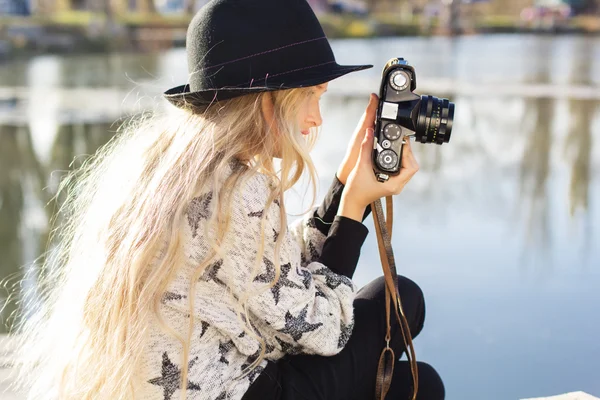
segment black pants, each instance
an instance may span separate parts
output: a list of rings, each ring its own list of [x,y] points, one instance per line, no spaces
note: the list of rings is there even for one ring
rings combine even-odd
[[[354,302],[355,324],[352,336],[342,351],[334,356],[328,357],[312,355],[287,356],[275,362],[269,362],[266,368],[244,395],[243,400],[268,399],[295,400],[374,400],[376,371],[381,352],[385,345],[385,291],[383,277],[379,277],[360,289]],[[425,305],[422,291],[414,282],[404,277],[398,277],[398,283],[404,309],[413,338],[417,336],[423,327],[425,315]],[[418,400],[444,400],[445,392],[443,382],[435,370],[429,364],[418,362],[419,383]],[[392,383],[386,399],[391,400],[410,399],[412,380],[408,361],[396,361]],[[393,319],[391,345],[398,359],[405,350],[400,329],[394,316]]]

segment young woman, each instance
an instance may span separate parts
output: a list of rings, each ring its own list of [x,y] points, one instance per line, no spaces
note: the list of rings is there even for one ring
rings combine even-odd
[[[198,13],[188,28],[187,48],[190,83],[165,92],[168,100],[176,106],[162,117],[158,112],[125,128],[71,178],[70,190],[63,207],[64,221],[57,246],[46,258],[45,305],[23,326],[21,381],[26,385],[30,399],[365,399],[373,399],[377,364],[384,342],[384,286],[381,278],[357,292],[352,278],[367,231],[361,221],[368,215],[368,204],[381,197],[399,193],[419,167],[408,145],[401,174],[385,183],[376,182],[370,161],[377,96],[372,95],[332,185],[322,204],[288,228],[283,195],[307,170],[315,186],[315,169],[308,154],[322,121],[318,104],[330,80],[371,66],[342,66],[336,63],[322,28],[305,0],[213,0]],[[421,330],[425,313],[423,296],[417,285],[405,278],[399,278],[400,289],[413,337]],[[445,389],[436,371],[420,363],[420,399],[443,399]],[[398,362],[388,399],[409,398],[411,378],[408,364]],[[404,350],[399,329],[395,325],[391,344],[398,356]]]

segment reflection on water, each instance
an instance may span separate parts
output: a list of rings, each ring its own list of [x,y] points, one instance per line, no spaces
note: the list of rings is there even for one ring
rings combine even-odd
[[[2,258],[0,260],[0,270],[3,277],[18,277],[20,273],[20,266],[23,260],[21,241],[19,231],[23,214],[23,192],[21,182],[22,174],[26,167],[21,157],[18,140],[19,129],[15,127],[4,127],[2,131],[0,151],[0,193],[1,197],[0,220],[0,242]],[[15,310],[15,301],[10,301],[3,312],[3,316],[10,316]]]
[[[55,196],[60,178],[67,170],[80,164],[84,154],[92,154],[112,137],[114,130],[109,123],[100,124],[68,125],[60,126],[49,150],[50,155],[48,160],[43,160],[35,152],[30,128],[26,126],[0,125],[0,254],[4,254],[0,261],[0,277],[3,281],[4,285],[0,298],[9,298],[1,316],[5,323],[0,326],[0,332],[6,332],[13,325],[18,301],[17,297],[18,281],[24,277],[21,266],[33,262],[46,248],[51,226],[50,221],[55,217],[58,206]]]
[[[452,141],[442,146],[415,144],[414,149],[422,169],[396,201],[394,243],[400,270],[420,283],[428,299],[428,324],[416,343],[418,356],[436,366],[445,380],[449,399],[499,399],[531,397],[581,389],[600,396],[600,344],[594,339],[600,335],[597,313],[600,257],[597,232],[600,185],[598,178],[600,151],[594,140],[600,133],[600,100],[494,96],[470,96],[459,93],[426,93],[450,98],[457,106]],[[17,293],[15,284],[23,275],[21,266],[32,263],[46,247],[51,221],[58,206],[55,196],[60,177],[113,137],[117,115],[104,115],[92,121],[63,123],[56,97],[36,98],[26,121],[0,124],[0,277],[5,284],[0,296]],[[398,51],[416,66],[420,80],[440,76],[498,84],[509,78],[524,83],[566,83],[587,85],[600,83],[600,40],[596,38],[503,37],[450,39],[438,38],[383,39],[375,41],[345,41],[333,43],[341,63],[356,61],[353,54],[361,54],[377,67],[367,73],[377,76],[380,66]],[[162,88],[185,81],[185,57],[180,49],[161,54],[88,56],[68,58],[42,57],[25,64],[0,65],[0,86],[26,86],[33,90],[49,87],[132,87],[132,82],[149,81]],[[344,154],[347,141],[366,103],[367,95],[345,97],[333,88],[323,99],[324,129],[313,155],[321,180],[321,194],[326,188]],[[368,236],[355,279],[360,286],[381,272],[374,237]],[[15,315],[24,313],[13,298],[0,315],[9,327]],[[305,200],[292,195],[289,200],[291,214],[301,210]],[[10,106],[0,101],[0,114],[10,115]],[[532,277],[523,266],[538,265]],[[35,289],[35,281],[27,281],[24,286]],[[91,103],[91,111],[104,105]],[[370,219],[366,225],[374,232]]]
[[[527,137],[521,166],[520,187],[522,202],[521,209],[528,217],[527,236],[529,240],[537,240],[539,245],[543,247],[548,246],[550,228],[548,218],[549,207],[548,203],[550,200],[547,194],[547,181],[550,171],[550,152],[553,142],[552,116],[555,105],[554,100],[547,98],[527,98],[525,102],[525,109],[523,122],[530,133]],[[532,81],[547,81],[550,75],[551,65],[545,61],[533,64],[536,69],[528,79]],[[549,60],[553,43],[547,39],[537,47],[533,57],[538,60]]]
[[[569,112],[571,119],[565,149],[565,155],[571,165],[571,176],[569,188],[569,194],[570,204],[569,209],[572,217],[578,212],[585,215],[590,205],[590,184],[592,176],[592,155],[593,141],[591,121],[598,115],[598,103],[582,101],[577,99],[569,99]],[[574,61],[571,77],[572,83],[586,83],[593,74],[591,62]],[[585,249],[588,254],[591,245],[592,231],[591,218],[585,218]],[[576,51],[589,54],[593,49],[590,41],[577,42]]]

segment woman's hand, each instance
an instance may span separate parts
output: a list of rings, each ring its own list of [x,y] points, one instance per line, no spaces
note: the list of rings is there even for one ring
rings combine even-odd
[[[374,128],[375,122],[375,117],[378,104],[378,95],[371,93],[368,105],[359,122],[351,140],[349,143],[346,154],[336,174],[341,183],[345,185],[349,175],[356,165],[359,155],[362,142],[367,128]]]
[[[400,193],[408,182],[418,170],[419,166],[412,151],[410,140],[406,138],[406,143],[403,147],[400,173],[396,176],[392,176],[385,182],[378,182],[373,171],[372,159],[372,155],[374,136],[374,129],[368,128],[361,144],[359,156],[355,167],[350,174],[342,195],[340,206],[338,214],[350,218],[361,221],[364,209],[377,199],[392,195],[396,195]]]

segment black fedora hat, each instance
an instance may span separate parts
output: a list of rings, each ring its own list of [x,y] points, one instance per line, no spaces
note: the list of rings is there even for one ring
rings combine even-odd
[[[163,94],[172,104],[181,107],[187,104],[202,106],[215,101],[224,100],[251,93],[266,91],[313,86],[326,82],[352,72],[369,68],[373,65],[339,65],[336,61],[332,50],[320,24],[306,0],[212,0],[198,11],[192,20],[187,31],[186,51],[188,60],[189,84],[178,86],[168,90]]]

